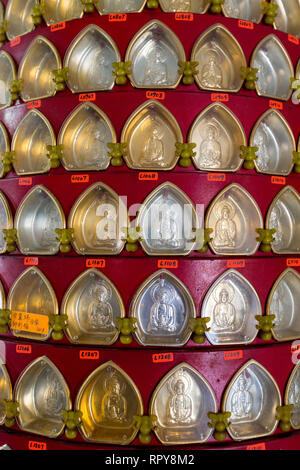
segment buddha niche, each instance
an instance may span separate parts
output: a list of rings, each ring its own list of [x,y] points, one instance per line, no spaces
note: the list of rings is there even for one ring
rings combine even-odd
[[[164,134],[162,129],[159,124],[155,119],[151,118],[151,123],[149,132],[148,132],[143,145],[140,158],[140,164],[144,167],[156,165],[160,166],[164,166],[164,145],[163,140]]]
[[[242,419],[246,418],[250,419],[253,405],[253,399],[252,394],[248,391],[252,383],[251,378],[246,378],[245,374],[241,374],[238,378],[234,390],[231,401],[231,419]]]
[[[166,56],[161,48],[154,48],[154,50],[149,54],[145,68],[144,72],[144,76],[143,85],[149,85],[164,86],[168,84],[168,74],[166,62],[167,60]]]
[[[218,218],[215,228],[215,237],[213,240],[214,245],[217,247],[234,247],[236,243],[235,244],[236,230],[236,225],[233,219],[235,214],[235,210],[231,204],[227,202],[221,202],[216,210]]]
[[[201,83],[203,87],[217,89],[221,89],[223,80],[222,71],[220,67],[217,62],[218,62],[218,54],[212,50],[207,53],[206,57],[206,61],[201,70]]]
[[[234,291],[229,284],[223,284],[220,286],[218,286],[214,293],[214,297],[216,302],[213,312],[213,319],[212,330],[235,330],[236,311],[234,305],[231,303],[234,296]]]
[[[189,391],[191,386],[190,379],[181,368],[170,380],[168,383],[168,387],[170,394],[167,405],[167,423],[169,424],[184,425],[192,423],[192,415],[193,407],[192,400],[189,394]]]
[[[204,134],[204,138],[200,145],[200,160],[201,166],[209,168],[218,168],[221,164],[221,157],[222,155],[221,146],[218,140],[217,141],[218,135],[218,129],[214,126],[209,124],[205,127]]]
[[[127,420],[127,402],[122,392],[124,391],[124,386],[121,385],[116,373],[114,371],[110,373],[104,382],[105,393],[102,399],[101,409],[105,420],[114,423],[121,423]]]
[[[88,322],[90,327],[94,330],[113,330],[115,326],[113,322],[113,311],[109,301],[112,295],[112,292],[109,286],[102,283],[98,283],[90,289],[90,294],[91,298],[88,309]]]
[[[173,303],[175,296],[175,292],[174,288],[170,285],[166,284],[165,280],[161,278],[152,288],[150,294],[153,301],[150,311],[150,320],[147,328],[148,332],[174,332],[176,329],[176,309]]]

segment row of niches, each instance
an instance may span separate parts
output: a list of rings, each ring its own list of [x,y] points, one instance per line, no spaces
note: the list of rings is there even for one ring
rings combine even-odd
[[[197,317],[197,308],[189,290],[178,278],[169,271],[164,269],[156,271],[142,283],[131,300],[127,318],[122,298],[116,286],[100,271],[94,268],[90,268],[79,275],[68,288],[59,307],[54,289],[42,271],[35,267],[30,267],[21,274],[10,288],[6,304],[4,289],[0,281],[1,305],[1,333],[6,334],[9,328],[14,336],[32,340],[47,341],[51,336],[55,340],[63,340],[64,333],[70,342],[75,344],[108,345],[114,344],[120,337],[121,344],[131,344],[133,337],[141,346],[164,347],[182,347],[192,338],[195,344],[204,344],[206,337],[213,346],[246,345],[251,343],[256,339],[258,332],[262,340],[269,341],[272,337],[277,341],[291,341],[300,338],[300,274],[291,267],[283,271],[275,282],[269,294],[266,307],[266,315],[262,316],[262,305],[256,290],[244,276],[234,269],[230,269],[221,274],[209,288],[204,297]],[[38,326],[33,322],[38,321]]]
[[[273,34],[266,36],[254,49],[248,69],[244,52],[236,39],[226,27],[221,24],[215,24],[202,33],[195,43],[188,63],[185,51],[179,39],[171,29],[159,20],[152,20],[141,28],[130,41],[123,62],[117,45],[107,32],[95,24],[87,25],[71,42],[65,54],[63,64],[56,48],[49,40],[42,36],[35,37],[27,49],[19,65],[17,74],[15,65],[9,54],[2,51],[0,58],[0,78],[2,82],[1,105],[3,109],[19,97],[26,102],[53,96],[66,86],[74,93],[78,93],[111,90],[115,84],[124,85],[128,79],[133,87],[145,89],[175,89],[183,79],[183,84],[190,85],[195,81],[202,90],[238,93],[245,82],[245,88],[256,89],[258,95],[288,101],[293,93],[291,81],[295,76],[296,89],[300,71],[300,61],[295,70],[288,53],[279,39]]]
[[[66,119],[62,125],[57,138],[48,119],[39,110],[30,110],[19,123],[14,133],[11,145],[4,125],[0,121],[0,152],[2,159],[0,166],[0,178],[13,168],[17,175],[29,175],[46,173],[62,164],[67,171],[101,171],[111,166],[122,166],[123,160],[130,169],[161,171],[173,170],[177,163],[184,168],[193,164],[196,169],[211,172],[237,172],[242,166],[247,169],[255,168],[258,173],[288,176],[293,169],[296,173],[300,172],[300,138],[297,149],[295,138],[288,123],[280,112],[274,109],[268,109],[256,122],[249,137],[249,144],[241,123],[231,110],[222,103],[214,103],[205,108],[192,123],[185,142],[179,123],[166,107],[156,100],[149,100],[138,107],[128,118],[124,126],[118,143],[115,129],[108,116],[94,104],[89,102],[77,106]]]
[[[70,211],[67,224],[63,210],[58,200],[46,187],[41,185],[35,186],[29,191],[18,206],[14,219],[9,205],[4,194],[0,191],[1,237],[1,253],[12,252],[18,248],[23,255],[55,255],[60,251],[65,254],[71,251],[71,245],[78,255],[119,255],[125,247],[128,252],[136,252],[140,246],[147,255],[154,256],[168,255],[173,256],[188,255],[193,252],[204,253],[210,248],[213,253],[222,256],[236,255],[251,256],[260,248],[264,252],[272,251],[278,255],[299,254],[300,246],[300,198],[298,192],[291,186],[285,186],[273,199],[266,214],[265,225],[260,209],[251,194],[242,186],[235,183],[228,185],[216,195],[207,208],[203,227],[203,203],[195,205],[187,195],[177,186],[170,182],[166,182],[156,187],[145,199],[142,204],[138,202],[134,206],[135,212],[139,208],[135,220],[130,222],[126,205],[123,198],[104,183],[99,182],[89,186],[78,198]]]
[[[233,440],[240,441],[272,435],[280,422],[281,430],[300,429],[300,369],[297,363],[287,380],[282,407],[281,393],[275,379],[260,363],[253,359],[245,363],[233,376],[223,392],[221,407],[221,415],[217,415],[218,411],[218,403],[212,386],[198,370],[185,362],[180,363],[164,375],[153,391],[149,403],[148,417],[144,415],[144,406],[141,394],[137,386],[128,374],[111,360],[102,364],[89,375],[81,386],[74,401],[74,412],[67,382],[53,362],[46,356],[42,356],[30,363],[18,378],[13,391],[8,371],[4,365],[0,366],[1,387],[0,392],[1,401],[0,418],[8,426],[14,425],[15,419],[20,429],[52,438],[60,436],[66,427],[66,438],[76,438],[78,428],[84,439],[93,442],[128,445],[133,441],[140,430],[139,437],[142,443],[150,443],[152,429],[160,442],[165,445],[200,443],[206,442],[213,434],[216,440],[224,440],[226,436],[225,428]]]
[[[92,12],[96,8],[100,15],[105,15],[115,13],[134,13],[141,12],[146,5],[152,9],[160,7],[164,12],[179,12],[203,14],[209,10],[213,13],[222,12],[224,16],[260,23],[265,14],[265,24],[273,24],[274,28],[286,32],[295,36],[299,36],[300,24],[300,5],[299,0],[276,0],[262,6],[262,0],[225,0],[219,4],[210,0],[151,0],[101,0],[86,2],[86,6],[82,0],[34,0],[9,0],[4,15],[4,9],[1,3],[1,16],[7,23],[7,29],[6,34],[9,40],[28,33],[34,29],[36,24],[40,24],[43,20],[49,25],[82,17],[86,13]]]

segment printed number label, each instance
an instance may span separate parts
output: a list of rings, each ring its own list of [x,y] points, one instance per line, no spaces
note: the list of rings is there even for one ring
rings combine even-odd
[[[178,268],[178,261],[176,260],[158,260],[158,268],[163,268],[174,269]]]
[[[80,359],[99,359],[99,351],[91,350],[81,350],[79,355]]]
[[[158,179],[158,173],[154,172],[139,172],[139,180],[142,181],[157,181]]]
[[[152,355],[152,359],[153,363],[171,362],[172,362],[174,358],[173,357],[173,353],[161,353],[157,354],[154,354]]]
[[[243,351],[241,350],[238,350],[234,351],[224,351],[224,360],[231,360],[242,359],[243,357]]]
[[[106,262],[105,259],[87,259],[86,262],[86,267],[89,268],[93,268],[91,267],[98,268],[104,268],[106,266]]]
[[[17,344],[16,347],[16,353],[27,354],[31,354],[32,350],[32,349],[31,345],[27,345]]]

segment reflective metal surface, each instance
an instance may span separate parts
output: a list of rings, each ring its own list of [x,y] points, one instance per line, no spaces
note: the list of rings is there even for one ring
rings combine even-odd
[[[257,334],[255,315],[262,315],[262,309],[260,301],[256,291],[246,278],[233,268],[224,272],[214,283],[208,291],[204,299],[201,310],[201,317],[206,317],[211,318],[207,325],[210,329],[206,334],[210,344],[217,345],[246,344],[253,342]]]
[[[68,227],[75,229],[73,247],[77,253],[84,255],[90,254],[117,255],[122,251],[125,243],[122,239],[124,238],[124,233],[121,228],[126,228],[128,224],[127,214],[127,210],[123,202],[115,191],[103,183],[98,182],[92,185],[85,191],[81,195],[72,207],[68,220]]]
[[[10,378],[7,370],[0,357],[0,425],[4,424],[5,418],[5,409],[3,404],[3,400],[12,400],[12,387]]]
[[[194,77],[199,87],[205,90],[210,90],[234,92],[238,92],[242,86],[243,80],[241,73],[241,67],[246,67],[246,60],[243,51],[238,42],[228,29],[220,24],[215,24],[207,29],[195,42],[191,55],[191,61],[196,61],[200,63],[198,67],[199,73]]]
[[[152,20],[140,29],[131,40],[126,52],[125,61],[131,61],[132,65],[132,73],[128,75],[132,85],[138,88],[176,88],[181,79],[179,72],[178,61],[186,61],[185,52],[183,47],[180,41],[170,28],[158,20]]]
[[[80,32],[70,44],[65,54],[64,61],[64,67],[69,68],[69,77],[67,84],[70,89],[73,93],[82,92],[108,90],[113,88],[114,84],[114,78],[112,74],[113,69],[112,64],[121,60],[119,51],[117,45],[109,35],[102,29],[96,25],[90,24]]]
[[[277,0],[274,2],[278,5],[277,14],[274,23],[274,28],[285,32],[300,38],[300,0]]]
[[[82,422],[80,429],[84,438],[89,441],[125,445],[131,443],[138,433],[134,416],[143,416],[143,405],[140,393],[133,381],[121,368],[111,361],[109,361],[99,367],[91,373],[81,387],[76,398],[75,408],[83,413]]]
[[[205,171],[214,171],[235,172],[240,168],[243,162],[240,156],[240,145],[247,145],[247,139],[243,128],[240,122],[237,118],[226,106],[221,103],[213,103],[202,111],[196,118],[188,134],[188,141],[198,144],[195,149],[196,155],[193,159],[196,168]]]
[[[71,342],[82,344],[97,344],[101,345],[113,344],[116,340],[119,334],[114,321],[116,317],[125,317],[125,308],[121,296],[113,283],[101,272],[97,269],[89,269],[76,278],[65,294],[61,306],[61,313],[68,315],[68,326],[66,329],[66,333]]]
[[[56,146],[56,138],[52,126],[44,115],[39,110],[31,109],[24,117],[17,127],[13,136],[11,148],[15,153],[13,163],[13,167],[18,175],[36,174],[49,172],[51,165],[50,159],[47,156],[47,145]]]
[[[156,272],[147,279],[138,289],[133,299],[130,307],[129,316],[137,319],[135,336],[139,343],[146,346],[183,346],[189,339],[191,335],[189,320],[196,317],[196,308],[192,296],[184,284],[175,276],[169,271],[163,269]]]
[[[84,9],[81,0],[44,0],[44,10],[43,17],[48,26],[59,22],[72,20],[73,19],[82,17],[84,13]]]
[[[56,93],[56,85],[53,79],[52,72],[61,68],[61,60],[59,54],[53,44],[49,40],[42,36],[37,36],[30,44],[20,63],[18,71],[18,78],[23,80],[22,89],[20,93],[22,100],[26,102],[29,101],[54,96]]]
[[[7,22],[8,26],[6,34],[8,39],[11,40],[16,37],[24,35],[30,32],[35,28],[31,14],[32,14],[32,7],[36,4],[36,0],[8,0],[5,11],[5,19]]]
[[[126,152],[124,159],[129,167],[134,169],[165,170],[169,170],[173,169],[177,162],[178,158],[176,155],[176,142],[183,142],[183,138],[181,130],[178,123],[174,117],[162,104],[155,100],[148,100],[137,108],[128,119],[123,128],[121,138],[121,142],[126,144]]]
[[[26,431],[52,438],[57,437],[61,434],[64,428],[61,411],[65,409],[70,411],[71,407],[70,393],[64,378],[60,372],[56,367],[46,356],[42,356],[29,364],[18,379],[14,389],[14,398],[19,404],[20,415],[16,418],[20,428]]]
[[[287,383],[285,391],[284,400],[285,405],[293,404],[294,406],[292,411],[291,422],[293,429],[300,429],[300,362],[297,363],[293,369]]]
[[[251,59],[250,66],[258,69],[256,87],[258,95],[278,99],[287,100],[290,98],[292,91],[290,87],[290,78],[294,76],[294,72],[293,65],[287,52],[278,38],[274,34],[270,34],[263,39],[256,47],[253,52]]]
[[[58,314],[58,305],[56,295],[54,290],[50,283],[42,271],[35,267],[30,267],[24,271],[15,281],[9,292],[7,300],[8,308],[12,311],[49,316],[51,314]],[[12,332],[15,336],[20,337],[37,340],[47,340],[50,336],[51,330],[50,326],[47,334],[32,333],[19,330],[12,330]]]
[[[281,395],[278,387],[274,379],[268,371],[259,363],[255,360],[251,359],[238,370],[231,380],[225,392],[222,402],[222,411],[231,412],[230,423],[231,423],[227,429],[233,440],[243,440],[261,437],[271,435],[275,430],[278,423],[276,419],[276,408],[281,405]]]
[[[296,78],[300,79],[300,59],[299,59],[296,67],[295,76]]]
[[[270,109],[263,114],[254,126],[250,138],[250,146],[255,146],[259,149],[256,153],[258,159],[254,161],[257,171],[261,173],[279,175],[289,175],[293,168],[293,152],[296,148],[295,138],[289,125],[280,112],[274,109]]]
[[[217,412],[218,409],[217,402],[213,389],[203,376],[195,369],[187,363],[182,362],[167,373],[159,383],[153,393],[149,406],[150,410],[149,414],[157,416],[155,432],[158,439],[164,444],[184,444],[205,442],[211,436],[212,430],[208,426],[208,412]]]
[[[6,243],[4,239],[3,229],[12,229],[13,227],[13,218],[10,206],[9,205],[4,194],[0,190],[0,254],[1,254],[5,253],[6,249]]]
[[[271,332],[277,341],[290,341],[294,339],[300,338],[300,317],[299,313],[300,297],[300,276],[296,270],[288,268],[278,278],[272,288],[267,302],[266,313],[269,315],[275,315],[275,326]]]
[[[146,5],[146,0],[99,0],[95,5],[100,14],[104,15],[112,13],[128,13],[139,12],[143,10],[145,3]]]
[[[252,255],[257,251],[259,244],[256,240],[257,236],[256,228],[263,228],[263,219],[259,208],[256,202],[250,194],[239,184],[234,183],[224,188],[212,201],[206,213],[205,224],[206,228],[213,228],[212,238],[214,239],[210,243],[210,247],[215,254],[228,255]]]
[[[6,307],[6,302],[5,293],[1,280],[0,283],[0,309],[5,309]],[[0,357],[0,365],[1,363],[1,355]]]
[[[161,8],[165,12],[186,12],[199,13],[201,14],[206,13],[210,4],[210,0],[159,0]]]
[[[169,182],[165,182],[152,191],[143,202],[136,220],[136,225],[141,228],[141,245],[144,251],[149,255],[187,255],[192,251],[195,244],[194,239],[193,229],[199,228],[199,223],[197,214],[194,205],[187,195],[175,185]]]
[[[16,68],[13,60],[11,56],[6,51],[2,50],[0,52],[0,109],[6,108],[6,107],[10,106],[12,102],[11,98],[10,87],[12,81],[16,79]]]
[[[242,19],[248,21],[256,23],[260,23],[263,16],[262,13],[261,0],[225,0],[223,6],[222,4],[222,9],[225,16],[238,19]]]
[[[0,120],[0,155],[5,152],[9,152],[10,149],[10,145],[8,136],[7,131],[3,123]],[[2,158],[0,158],[0,177],[1,179],[4,175],[4,167]]]
[[[58,137],[58,144],[63,144],[63,154],[62,163],[65,169],[70,171],[91,170],[105,170],[109,165],[110,161],[107,144],[111,142],[116,143],[116,134],[113,126],[107,115],[93,103],[89,102],[77,106],[64,122],[60,130]]]
[[[15,220],[14,224],[18,234],[18,246],[21,252],[26,255],[30,254],[43,255],[55,255],[59,250],[59,243],[56,239],[58,235],[54,232],[56,228],[65,228],[65,217],[59,202],[54,196],[46,187],[40,185],[34,187],[28,192],[18,208],[15,216]]]
[[[283,190],[278,193],[272,202],[266,216],[266,227],[272,229],[276,229],[276,233],[274,235],[275,240],[272,244],[272,249],[274,253],[281,254],[298,254],[300,251],[300,197],[296,190],[290,186],[286,186]]]

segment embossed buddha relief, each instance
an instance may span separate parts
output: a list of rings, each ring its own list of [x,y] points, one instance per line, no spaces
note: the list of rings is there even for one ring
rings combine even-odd
[[[278,277],[271,290],[267,304],[267,315],[275,315],[275,325],[272,331],[273,335],[277,341],[286,341],[300,338],[300,317],[299,313],[300,297],[300,275],[295,269],[288,268]]]
[[[178,72],[178,61],[186,61],[185,52],[183,47],[177,36],[163,23],[157,20],[153,20],[148,23],[139,31],[135,35],[128,46],[125,57],[125,61],[131,61],[132,65],[132,73],[128,75],[131,83],[134,87],[141,88],[176,88],[180,81],[181,77]]]
[[[66,226],[64,213],[60,204],[51,192],[45,186],[39,185],[33,187],[26,195],[20,204],[16,212],[14,224],[18,235],[18,246],[21,253],[27,255],[31,254],[42,255],[55,255],[59,250],[59,243],[55,229],[58,228],[62,229]]]
[[[280,112],[271,108],[263,114],[254,126],[250,138],[250,146],[258,147],[256,154],[259,157],[254,161],[257,171],[265,174],[284,175],[289,175],[293,167],[293,152],[296,148],[295,138],[289,125]]]
[[[46,356],[42,356],[29,364],[18,379],[14,391],[14,398],[19,404],[19,408],[20,412],[17,418],[20,428],[26,431],[52,438],[58,437],[63,432],[64,426],[61,410],[71,410],[71,406],[70,392],[63,376],[57,368]]]
[[[95,5],[100,14],[104,15],[112,13],[130,13],[139,12],[143,10],[146,0],[99,0]]]
[[[195,238],[194,229],[199,228],[199,220],[194,205],[187,195],[175,185],[169,182],[165,182],[152,191],[144,201],[136,219],[136,226],[141,228],[141,245],[144,251],[149,255],[187,255],[192,251],[195,244],[194,239]]]
[[[76,278],[65,294],[61,306],[61,313],[68,315],[68,325],[66,329],[66,333],[70,341],[74,343],[85,344],[112,344],[116,341],[119,334],[115,322],[116,317],[125,317],[125,308],[121,297],[115,286],[106,276],[96,269],[89,269]]]
[[[275,28],[281,31],[288,33],[297,37],[300,37],[300,0],[291,0],[287,1],[281,0],[277,0],[274,2],[278,7],[275,19],[273,24]]]
[[[35,27],[33,22],[32,13],[32,7],[36,5],[36,0],[8,0],[5,11],[5,21],[7,21],[7,29],[6,34],[8,39],[11,40],[15,38],[26,34],[32,31]]]
[[[188,134],[188,141],[198,144],[195,149],[196,154],[193,159],[196,168],[205,171],[228,171],[232,172],[236,171],[241,167],[242,163],[240,156],[240,146],[247,144],[246,136],[241,123],[231,111],[226,106],[221,103],[214,103],[202,111],[196,118]]]
[[[246,67],[246,60],[243,51],[234,36],[222,24],[216,24],[207,29],[196,41],[193,48],[191,56],[191,61],[196,61],[200,64],[198,67],[199,73],[195,75],[195,79],[199,87],[205,90],[211,90],[233,92],[238,92],[242,86],[243,82],[241,75],[241,67]]]
[[[149,414],[157,416],[156,426],[154,431],[159,441],[165,444],[175,445],[197,443],[205,442],[211,435],[212,431],[208,426],[208,420],[207,416],[208,412],[217,412],[217,402],[213,389],[203,376],[195,369],[187,363],[182,362],[168,372],[159,383],[155,389],[152,395],[149,406]]]
[[[44,8],[43,17],[45,21],[48,26],[61,22],[83,17],[84,12],[84,8],[81,0],[44,0]]]
[[[112,63],[117,62],[121,60],[119,51],[117,45],[109,35],[102,29],[94,24],[90,24],[79,33],[73,40],[66,51],[64,59],[64,67],[68,68],[69,72],[68,76],[67,85],[73,93],[95,91],[109,90],[113,88],[114,82]]]
[[[118,255],[123,249],[125,245],[123,228],[128,226],[127,208],[116,192],[103,183],[95,183],[82,193],[73,206],[70,213],[67,226],[75,230],[74,237],[73,247],[77,253],[84,255],[89,254],[101,254]]]
[[[83,413],[80,429],[83,436],[86,440],[95,442],[126,445],[133,441],[136,436],[138,431],[134,416],[143,416],[143,405],[141,396],[138,389],[132,380],[121,368],[111,361],[109,361],[99,367],[90,374],[81,387],[76,398],[75,408]]]
[[[11,382],[10,377],[1,357],[0,358],[0,425],[4,424],[5,418],[5,408],[3,402],[3,400],[12,400],[12,395],[13,395]]]
[[[4,238],[3,228],[4,229],[12,229],[13,227],[13,218],[10,206],[9,205],[4,194],[0,190],[0,254],[2,254],[6,252],[6,242]]]
[[[263,15],[262,14],[261,0],[225,0],[223,6],[222,4],[222,9],[225,16],[238,19],[242,19],[248,21],[256,23],[260,23]]]
[[[13,165],[14,169],[18,175],[25,175],[45,173],[50,171],[51,166],[51,162],[47,155],[47,145],[56,146],[56,138],[52,127],[47,118],[38,110],[31,109],[24,117],[18,125],[13,136],[11,148],[15,153],[13,161]]]
[[[12,80],[13,82],[16,78],[16,69],[15,64],[11,56],[6,51],[2,50],[0,52],[0,109],[3,109],[11,105],[12,102],[10,88]]]
[[[156,272],[147,279],[139,288],[133,298],[130,308],[129,316],[137,319],[135,326],[136,328],[134,335],[139,343],[146,346],[183,346],[189,339],[191,335],[189,320],[196,317],[196,308],[192,297],[189,291],[181,281],[169,271],[163,269]]]
[[[53,70],[61,69],[61,60],[58,52],[54,46],[49,40],[42,36],[37,36],[32,41],[26,51],[20,63],[18,70],[18,79],[23,80],[22,87],[20,94],[22,100],[26,102],[49,97],[56,95],[56,85],[53,79]]]
[[[282,44],[275,34],[270,34],[261,41],[259,43],[254,50],[251,58],[250,67],[258,69],[256,85],[256,88],[258,95],[287,101],[291,97],[292,91],[290,87],[290,80],[294,75],[293,65],[287,52]]]
[[[273,236],[275,239],[272,245],[273,252],[277,254],[297,254],[300,250],[300,199],[298,192],[291,186],[287,186],[278,193],[272,202],[267,213],[266,220],[266,228],[277,230]]]
[[[198,13],[202,14],[207,12],[210,2],[207,0],[160,0],[159,2],[162,10],[165,12],[185,12]]]
[[[0,155],[1,155],[6,152],[9,152],[10,149],[10,145],[8,136],[7,131],[3,123],[0,120]],[[4,159],[0,158],[0,177],[1,179],[4,175],[4,167],[3,160]]]
[[[233,183],[222,190],[214,199],[211,203],[206,213],[205,224],[206,228],[213,228],[212,239],[210,243],[210,247],[215,254],[228,255],[252,255],[257,251],[259,244],[257,240],[256,228],[263,228],[263,219],[259,208],[257,204],[250,194],[240,185]]]
[[[298,362],[293,369],[288,380],[285,391],[284,400],[284,404],[287,405],[293,404],[294,406],[292,412],[290,421],[293,429],[300,429],[300,363]]]
[[[51,314],[58,314],[58,305],[56,295],[54,290],[50,283],[42,271],[35,267],[30,267],[21,274],[14,283],[9,292],[7,302],[9,310],[16,312],[22,312],[32,314],[36,314],[48,316]],[[11,329],[14,336],[37,340],[46,340],[50,337],[51,331],[50,325],[48,323],[48,330],[45,334],[29,332],[15,329]]]
[[[247,279],[234,269],[231,269],[224,272],[214,283],[207,292],[202,305],[201,316],[211,318],[207,326],[211,329],[205,334],[212,345],[247,344],[253,342],[257,335],[255,315],[262,315],[262,307],[257,293]]]
[[[76,107],[63,123],[58,136],[58,144],[63,145],[63,156],[61,160],[65,169],[70,171],[93,170],[97,171],[106,169],[109,165],[110,161],[107,144],[111,142],[116,144],[116,135],[114,127],[106,114],[93,103],[87,102]]]
[[[126,152],[124,159],[129,167],[133,169],[165,170],[169,170],[173,169],[177,162],[178,158],[176,155],[176,142],[183,142],[183,138],[181,130],[178,123],[172,114],[161,104],[155,100],[148,100],[136,109],[128,119],[123,128],[121,138],[121,142],[126,144]]]
[[[281,405],[281,395],[278,387],[274,379],[268,371],[258,362],[253,359],[251,359],[238,370],[231,380],[225,392],[222,402],[222,411],[231,412],[230,420],[230,424],[227,430],[233,440],[243,440],[267,436],[274,432],[278,423],[276,419],[276,408]]]

